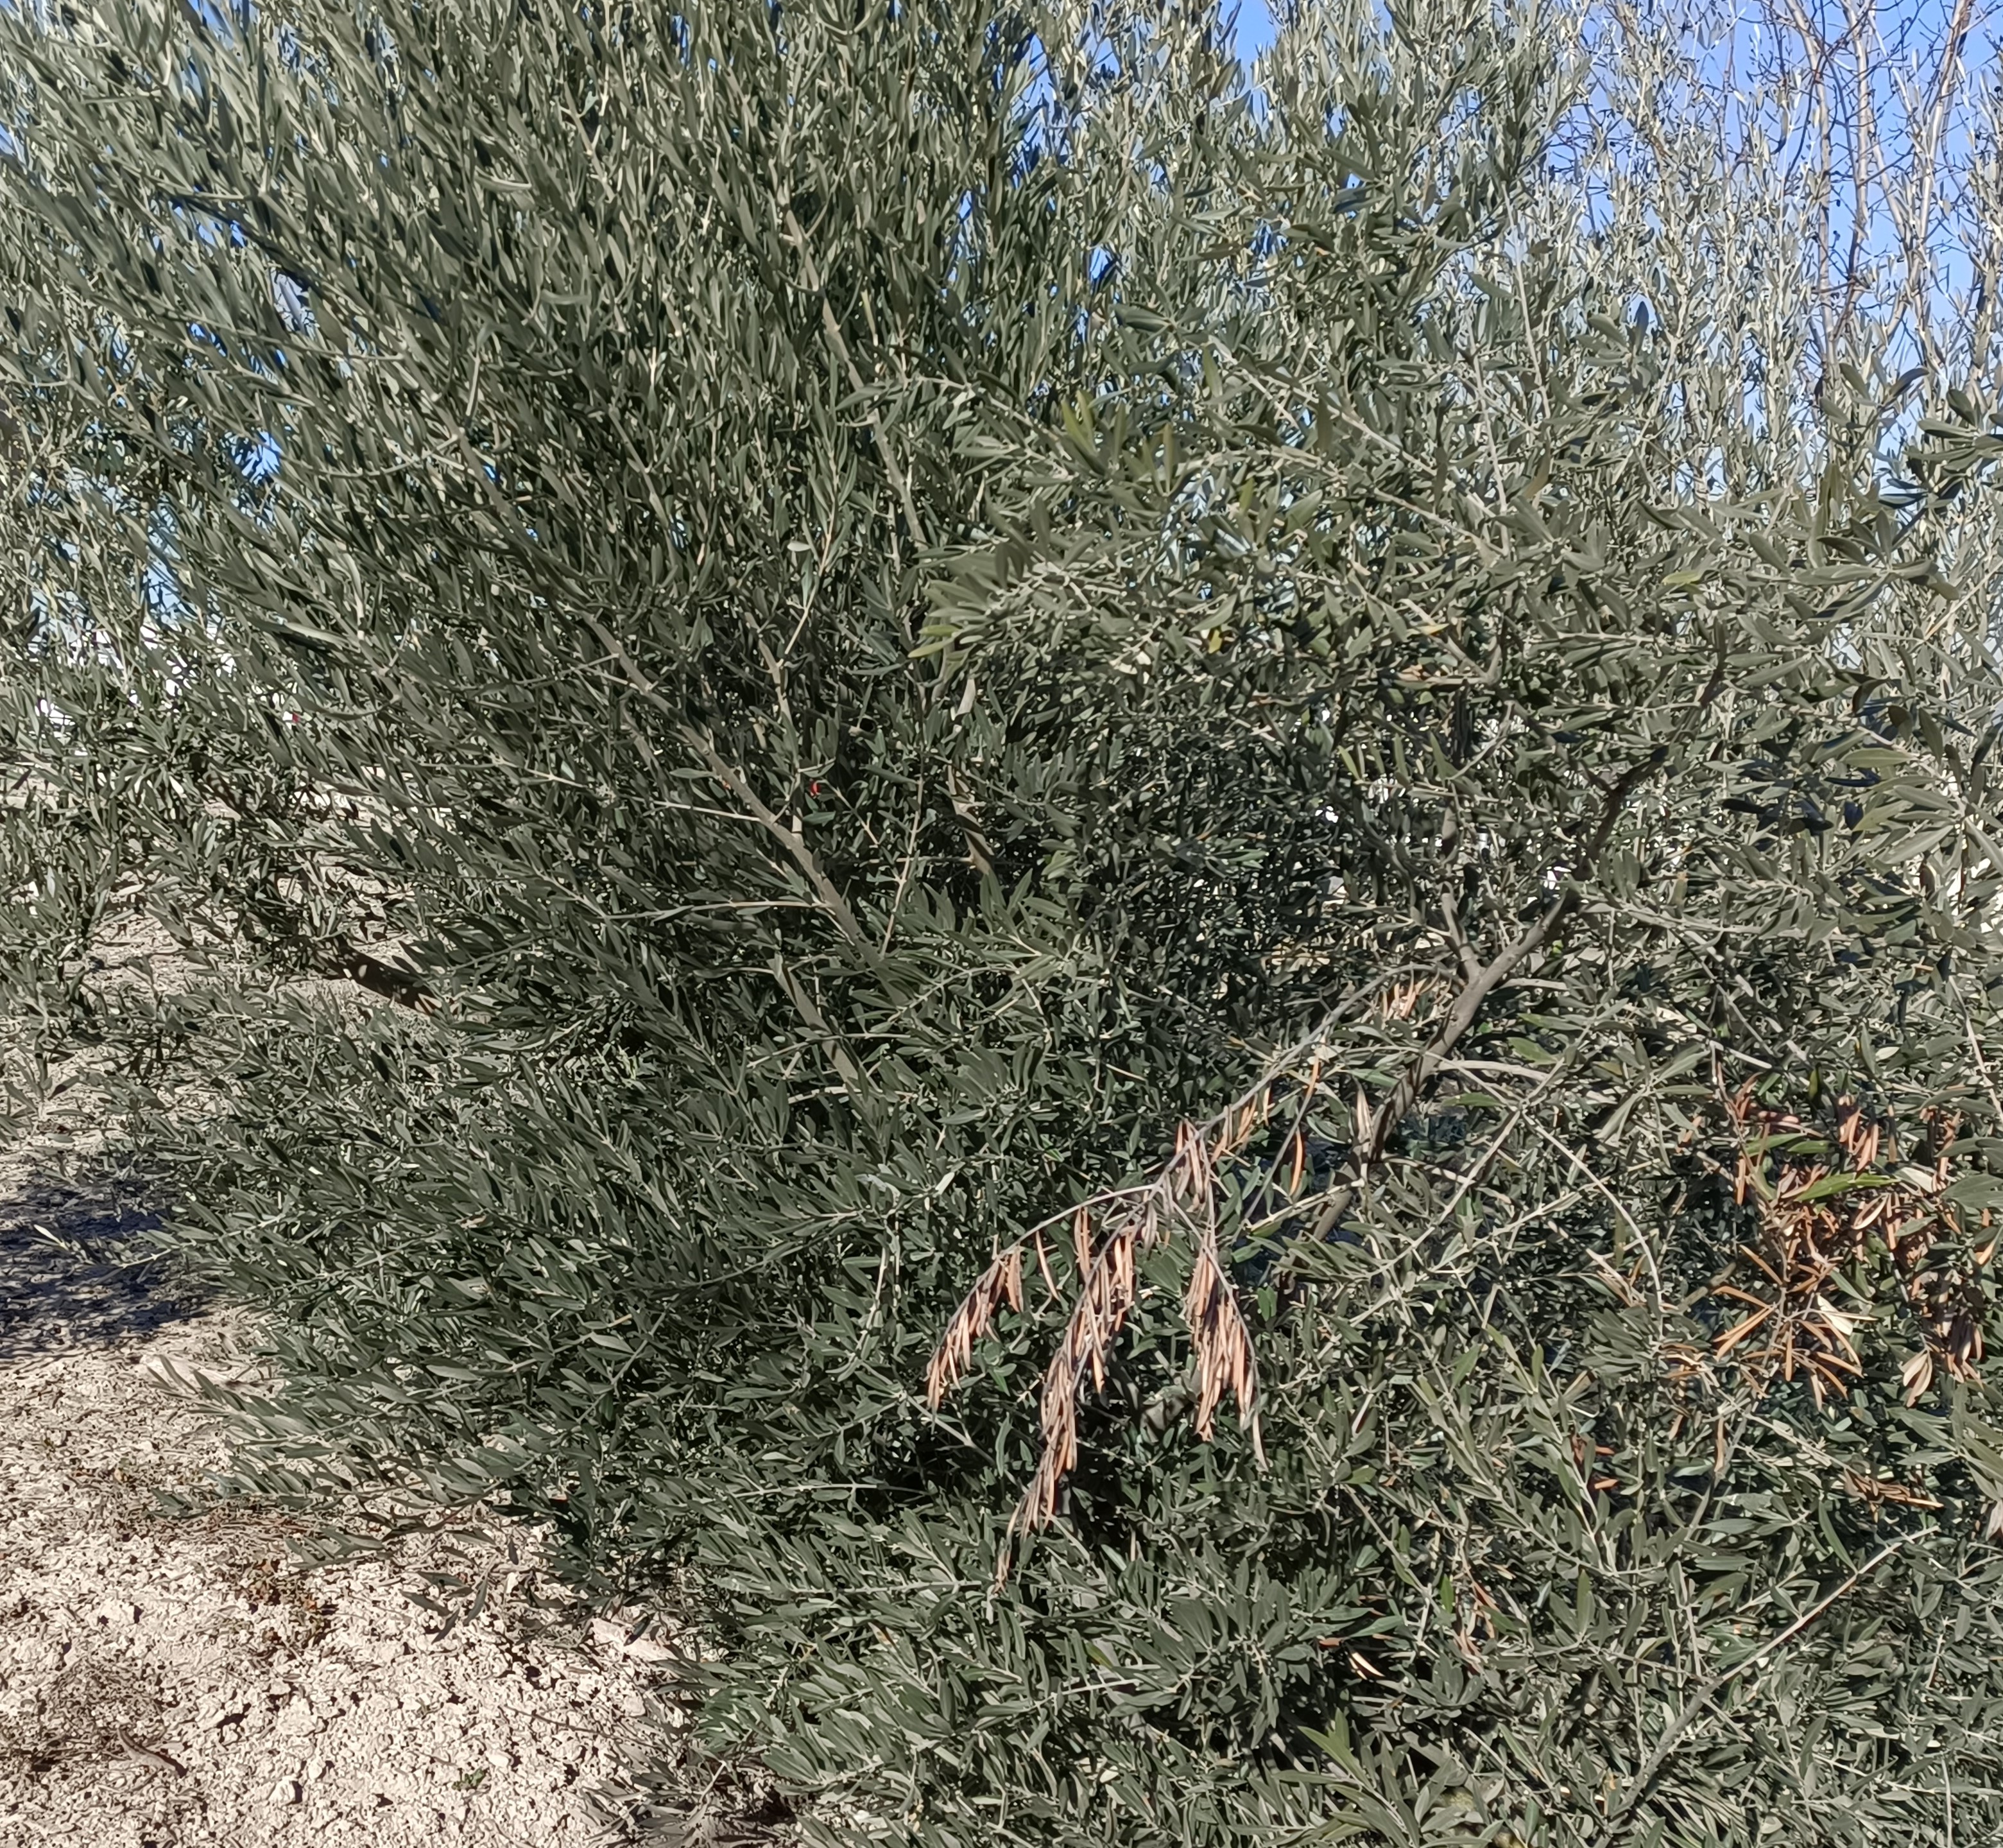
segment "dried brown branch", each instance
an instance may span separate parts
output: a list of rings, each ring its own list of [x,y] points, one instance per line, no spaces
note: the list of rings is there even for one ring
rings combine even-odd
[[[1022,1307],[1021,1247],[1016,1245],[998,1256],[956,1310],[928,1370],[928,1397],[936,1407],[953,1382],[968,1370],[974,1347],[988,1332],[1002,1303],[1019,1311]]]
[[[1056,1352],[1046,1370],[1039,1404],[1042,1445],[1038,1468],[1012,1521],[1012,1531],[1045,1528],[1057,1517],[1063,1482],[1077,1462],[1078,1409],[1089,1380],[1092,1391],[1103,1391],[1109,1361],[1138,1295],[1138,1256],[1180,1234],[1194,1248],[1184,1304],[1194,1341],[1198,1381],[1196,1426],[1205,1441],[1212,1437],[1216,1409],[1229,1391],[1248,1426],[1256,1420],[1257,1363],[1248,1330],[1218,1251],[1214,1163],[1217,1155],[1235,1153],[1267,1119],[1276,1080],[1267,1080],[1201,1127],[1183,1125],[1174,1157],[1151,1182],[1106,1193],[1061,1216],[1070,1218],[1078,1287]],[[1042,1238],[1054,1216],[996,1258],[957,1308],[928,1369],[927,1398],[935,1409],[970,1368],[974,1346],[990,1332],[1002,1302],[1020,1307],[1023,1258],[1031,1250],[1050,1282]]]
[[[1262,1463],[1256,1350],[1218,1247],[1216,1164],[1238,1155],[1272,1119],[1283,1096],[1291,1098],[1295,1119],[1268,1163],[1266,1186],[1297,1200],[1307,1157],[1302,1125],[1333,1056],[1327,1032],[1345,1014],[1374,1000],[1388,1020],[1409,1018],[1435,981],[1408,982],[1401,969],[1351,998],[1317,1031],[1273,1059],[1260,1080],[1204,1123],[1181,1125],[1174,1154],[1149,1181],[1105,1192],[1039,1223],[993,1263],[957,1307],[928,1368],[927,1400],[935,1410],[970,1367],[973,1348],[992,1328],[1003,1265],[1019,1280],[1023,1255],[1032,1251],[1054,1293],[1042,1235],[1069,1219],[1078,1287],[1063,1336],[1045,1374],[1040,1405],[1042,1445],[1037,1470],[1011,1523],[1011,1531],[1041,1529],[1056,1518],[1063,1482],[1077,1461],[1078,1406],[1087,1382],[1103,1391],[1107,1361],[1137,1299],[1137,1255],[1180,1238],[1190,1250],[1183,1303],[1192,1339],[1197,1381],[1192,1416],[1200,1438],[1212,1439],[1216,1412],[1227,1395],[1233,1399]],[[1385,1104],[1373,1112],[1358,1093],[1357,1172],[1381,1157],[1385,1141],[1425,1081],[1440,1069],[1486,1000],[1554,929],[1571,905],[1563,894],[1458,993],[1442,1026]],[[1634,785],[1654,765],[1644,761],[1611,785],[1586,854],[1599,853]],[[1309,1236],[1323,1236],[1353,1190],[1337,1186]]]
[[[1281,1094],[1289,1094],[1297,1113],[1292,1130],[1281,1137],[1267,1180],[1296,1195],[1306,1163],[1305,1112],[1322,1090],[1326,1027],[1275,1059],[1260,1080],[1203,1124],[1181,1125],[1173,1157],[1148,1181],[1106,1191],[1040,1222],[995,1259],[957,1307],[928,1368],[927,1400],[935,1409],[970,1369],[974,1348],[991,1329],[1001,1302],[1019,1307],[1022,1265],[1031,1254],[1054,1297],[1057,1293],[1043,1236],[1068,1220],[1078,1283],[1061,1339],[1045,1373],[1040,1401],[1042,1447],[1037,1469],[1012,1521],[1011,1531],[1043,1528],[1056,1517],[1064,1482],[1077,1462],[1078,1408],[1087,1384],[1103,1391],[1109,1360],[1138,1296],[1138,1255],[1180,1237],[1191,1249],[1183,1305],[1193,1339],[1197,1382],[1194,1423],[1204,1440],[1213,1437],[1216,1411],[1227,1395],[1233,1398],[1259,1452],[1257,1354],[1218,1246],[1216,1164],[1237,1155],[1271,1122]],[[1328,1023],[1368,1003],[1375,989],[1354,996]]]

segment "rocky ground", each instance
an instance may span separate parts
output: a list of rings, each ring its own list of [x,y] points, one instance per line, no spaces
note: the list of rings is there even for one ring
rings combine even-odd
[[[83,1848],[293,1848],[294,1844],[572,1844],[633,1839],[648,1826],[620,1771],[629,1755],[671,1756],[676,1716],[663,1648],[580,1610],[517,1553],[474,1534],[421,1535],[388,1557],[309,1568],[295,1550],[307,1529],[295,1517],[215,1500],[204,1485],[220,1456],[218,1430],[187,1382],[245,1377],[241,1323],[217,1307],[180,1299],[158,1266],[132,1262],[143,1213],[113,1182],[86,1183],[16,1157],[0,1167],[0,1842]],[[479,1619],[459,1625],[411,1601],[428,1571],[473,1569],[490,1585]]]

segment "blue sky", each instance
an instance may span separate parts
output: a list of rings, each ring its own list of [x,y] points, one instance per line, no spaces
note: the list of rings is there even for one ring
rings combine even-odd
[[[1869,6],[1867,10],[1875,12],[1886,39],[1895,43],[1902,37],[1929,39],[1944,31],[1956,13],[1956,0],[1882,0]],[[1271,43],[1274,35],[1273,16],[1266,0],[1239,0],[1236,38],[1240,55],[1249,60]],[[1990,62],[1994,36],[1985,18],[1986,5],[1979,3],[1970,9],[1971,26],[1966,56],[1970,68],[1981,69]],[[1842,14],[1840,0],[1814,0],[1808,9],[1812,18],[1819,16],[1840,32]],[[1717,65],[1722,68],[1729,47],[1721,47]],[[1750,2],[1745,9],[1750,15],[1758,9]]]
[[[1240,0],[1236,18],[1236,39],[1240,56],[1248,61],[1273,41],[1274,23],[1265,0]]]

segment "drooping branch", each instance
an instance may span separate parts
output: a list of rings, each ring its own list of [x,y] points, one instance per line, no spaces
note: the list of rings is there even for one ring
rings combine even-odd
[[[1305,1114],[1320,1090],[1330,1029],[1383,988],[1381,982],[1351,997],[1313,1034],[1271,1061],[1260,1080],[1203,1123],[1181,1125],[1174,1155],[1149,1179],[1103,1192],[1038,1223],[998,1255],[956,1309],[928,1367],[927,1399],[935,1410],[971,1368],[974,1347],[991,1332],[1003,1304],[1021,1309],[1022,1264],[1032,1251],[1049,1290],[1055,1294],[1043,1238],[1068,1220],[1079,1283],[1061,1338],[1047,1370],[1039,1403],[1043,1445],[1037,1469],[1012,1520],[1010,1531],[1041,1529],[1055,1519],[1062,1484],[1077,1461],[1077,1412],[1087,1380],[1103,1389],[1107,1362],[1138,1296],[1136,1257],[1181,1237],[1192,1251],[1183,1304],[1195,1352],[1198,1385],[1192,1412],[1199,1437],[1211,1439],[1216,1412],[1229,1394],[1258,1449],[1258,1373],[1250,1332],[1219,1249],[1218,1170],[1271,1122],[1284,1094],[1292,1091],[1295,1119],[1267,1179],[1297,1198],[1306,1176]],[[1009,1562],[1005,1549],[997,1573],[1005,1576]]]
[[[1138,1298],[1136,1255],[1182,1237],[1191,1248],[1183,1307],[1195,1349],[1198,1377],[1193,1419],[1201,1437],[1211,1438],[1215,1412],[1229,1391],[1258,1446],[1257,1356],[1218,1244],[1217,1166],[1243,1151],[1288,1090],[1295,1092],[1295,1125],[1265,1178],[1267,1188],[1300,1199],[1306,1144],[1302,1125],[1330,1067],[1330,1031],[1344,1015],[1389,985],[1383,981],[1347,1001],[1318,1031],[1271,1061],[1259,1080],[1205,1122],[1180,1125],[1175,1154],[1148,1181],[1102,1192],[1039,1223],[996,1258],[956,1311],[928,1369],[927,1401],[935,1410],[971,1367],[974,1347],[991,1331],[1003,1303],[1020,1310],[1023,1258],[1033,1248],[1044,1272],[1042,1234],[1071,1218],[1079,1281],[1064,1333],[1045,1374],[1040,1404],[1042,1446],[1036,1472],[1011,1521],[1011,1531],[1041,1529],[1055,1519],[1062,1484],[1077,1461],[1077,1412],[1087,1379],[1103,1388],[1106,1363]],[[1331,1189],[1309,1236],[1327,1237],[1400,1123],[1473,1025],[1486,1003],[1550,937],[1577,902],[1577,879],[1597,862],[1635,788],[1667,755],[1658,750],[1604,786],[1602,809],[1561,891],[1529,926],[1484,964],[1474,955],[1447,898],[1448,937],[1467,975],[1429,1041],[1413,1059],[1381,1105],[1362,1116],[1345,1181]],[[1009,1568],[1005,1549],[997,1571]]]

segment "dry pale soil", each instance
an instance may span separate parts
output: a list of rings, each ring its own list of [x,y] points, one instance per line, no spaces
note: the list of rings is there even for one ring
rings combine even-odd
[[[584,1611],[505,1546],[472,1533],[418,1535],[387,1555],[312,1566],[298,1549],[309,1529],[298,1517],[217,1497],[207,1486],[222,1456],[220,1430],[190,1381],[246,1380],[242,1321],[215,1307],[180,1299],[158,1266],[133,1262],[143,1215],[115,1183],[78,1181],[72,1163],[0,1157],[0,1842],[10,1848],[303,1848],[306,1844],[575,1845],[631,1839],[650,1827],[624,1765],[671,1758],[676,1721],[667,1651],[649,1636]],[[411,1601],[439,1570],[484,1575],[489,1592],[476,1620],[456,1622]]]

